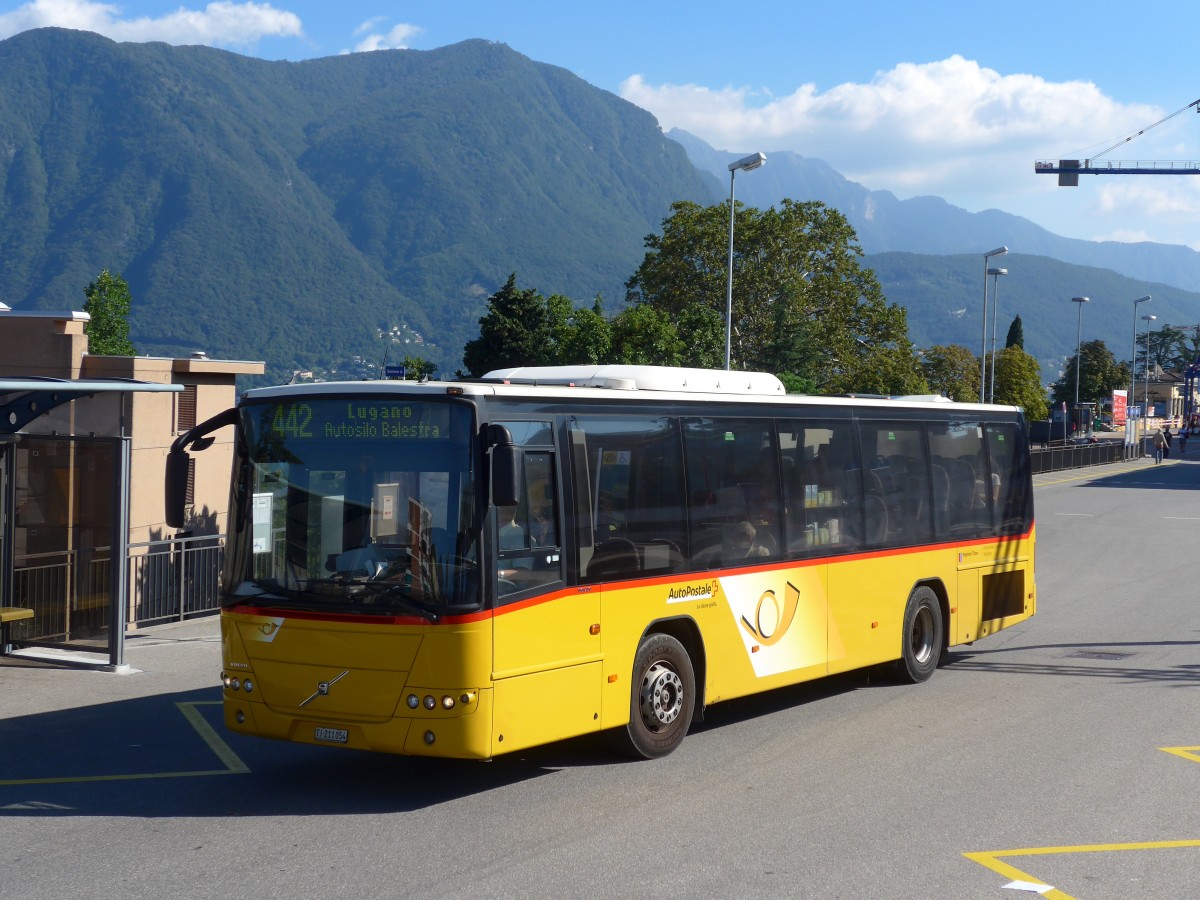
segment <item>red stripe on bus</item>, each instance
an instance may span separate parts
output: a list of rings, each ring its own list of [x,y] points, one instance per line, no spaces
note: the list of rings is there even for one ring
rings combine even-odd
[[[777,560],[759,565],[688,573],[669,574],[653,578],[638,578],[562,588],[490,609],[467,614],[440,616],[436,623],[414,615],[376,616],[240,606],[228,612],[238,614],[320,621],[364,623],[374,625],[417,625],[431,627],[466,624],[483,621],[501,615],[521,611],[564,598],[583,595],[599,590],[622,590],[637,587],[649,587],[705,578],[720,578],[775,569],[800,568],[899,556],[957,548],[964,548],[1015,542],[1029,539],[1035,529],[1035,521],[1025,533],[1001,538],[992,537],[849,554],[796,560]]]

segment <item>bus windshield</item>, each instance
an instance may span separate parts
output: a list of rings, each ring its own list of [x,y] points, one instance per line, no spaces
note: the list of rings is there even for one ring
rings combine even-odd
[[[241,465],[235,467],[230,549],[224,574],[225,606],[264,604],[321,611],[389,615],[416,615],[432,620],[445,613],[475,610],[482,604],[478,575],[477,468],[473,452],[471,407],[442,401],[356,394],[249,402],[241,408]]]

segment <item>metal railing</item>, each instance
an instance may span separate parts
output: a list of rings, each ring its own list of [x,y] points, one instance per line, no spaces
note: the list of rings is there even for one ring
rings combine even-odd
[[[14,561],[12,605],[34,609],[34,618],[10,625],[13,639],[20,642],[76,643],[103,638],[108,629],[111,612],[111,547],[98,547],[34,554],[18,554]],[[128,568],[128,598],[126,622],[140,626],[210,613],[219,610],[219,573],[223,564],[225,539],[221,534],[130,544],[126,564]]]
[[[1063,444],[1031,449],[1030,453],[1032,474],[1037,474],[1119,462],[1123,460],[1141,457],[1144,453],[1141,444],[1127,445],[1122,441],[1101,441],[1096,443],[1082,444]]]
[[[224,535],[206,536],[129,544],[129,584],[131,620],[140,625],[172,620],[181,621],[190,616],[214,612],[219,609],[219,575],[224,562]]]

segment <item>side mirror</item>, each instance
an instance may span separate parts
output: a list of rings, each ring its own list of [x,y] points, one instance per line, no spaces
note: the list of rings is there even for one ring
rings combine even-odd
[[[491,489],[492,501],[495,506],[515,506],[519,502],[520,468],[521,453],[512,441],[511,434],[502,426],[490,426],[489,440],[492,444],[491,457]]]
[[[164,490],[165,498],[165,519],[169,527],[177,529],[183,526],[190,458],[185,448],[190,446],[199,452],[212,445],[215,439],[207,436],[219,428],[237,423],[238,413],[236,408],[230,408],[198,425],[176,438],[167,455]]]
[[[185,504],[190,458],[186,451],[173,449],[167,454],[165,480],[165,518],[169,528],[178,529],[183,526],[185,515]]]

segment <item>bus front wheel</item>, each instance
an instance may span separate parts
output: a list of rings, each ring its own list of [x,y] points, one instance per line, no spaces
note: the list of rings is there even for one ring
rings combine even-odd
[[[928,586],[920,586],[913,591],[908,600],[905,612],[902,637],[902,656],[896,665],[897,673],[903,681],[918,683],[928,680],[936,669],[942,652],[944,637],[944,625],[941,607],[936,593]]]
[[[682,742],[691,722],[696,693],[693,667],[688,653],[680,642],[670,635],[658,633],[647,636],[640,645],[634,663],[631,696],[630,720],[624,731],[623,748],[633,756],[648,759],[658,758],[669,754]]]

